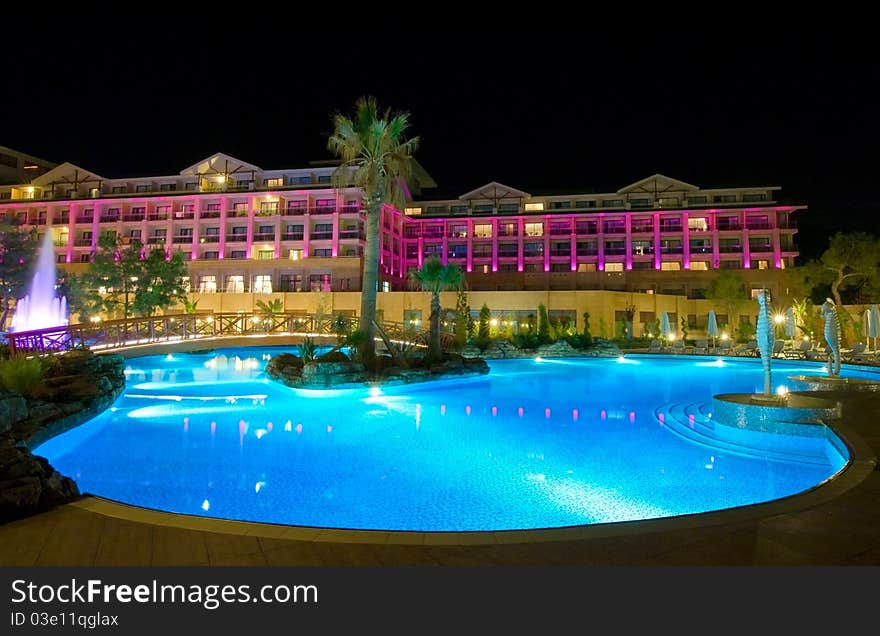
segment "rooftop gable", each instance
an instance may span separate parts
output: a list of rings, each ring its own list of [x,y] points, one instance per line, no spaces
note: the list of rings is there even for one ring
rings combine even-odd
[[[699,187],[687,183],[658,173],[629,185],[617,191],[618,194],[636,193],[646,193],[657,194],[669,191],[698,191]]]
[[[84,169],[69,162],[64,162],[33,180],[33,185],[41,187],[50,187],[55,184],[61,184],[63,183],[77,185],[90,182],[104,181],[106,179],[90,171]]]
[[[179,173],[183,175],[210,174],[229,174],[254,171],[258,172],[262,172],[262,168],[255,165],[238,159],[227,154],[218,152],[186,168]]]
[[[532,197],[529,193],[493,181],[481,187],[460,196],[459,199],[463,201],[478,199],[488,199],[495,200],[509,198],[527,199]]]

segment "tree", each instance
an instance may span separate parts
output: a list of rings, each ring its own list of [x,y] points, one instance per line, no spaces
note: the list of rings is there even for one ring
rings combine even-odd
[[[36,231],[24,231],[17,221],[4,218],[0,220],[0,313],[0,331],[5,329],[9,315],[12,301],[25,296],[32,273],[31,269],[36,261],[36,255],[39,248]]]
[[[880,260],[880,238],[865,232],[857,232],[845,233],[839,232],[830,239],[829,247],[819,259],[819,263],[825,271],[830,274],[831,292],[835,302],[838,306],[842,305],[841,291],[859,286],[877,279]]]
[[[280,299],[277,298],[270,301],[256,300],[255,305],[262,320],[261,321],[267,331],[271,329],[275,316],[284,313],[284,302]]]
[[[464,280],[460,266],[453,264],[443,265],[441,260],[435,256],[425,260],[421,268],[411,273],[411,280],[424,291],[429,291],[431,295],[430,334],[429,357],[435,360],[442,358],[440,324],[441,315],[440,292],[459,288]]]
[[[729,324],[736,324],[733,317],[738,313],[740,308],[750,300],[746,292],[744,281],[736,274],[730,271],[722,270],[713,279],[706,290],[706,298],[721,304],[727,311]]]
[[[333,119],[334,130],[328,140],[328,148],[343,161],[333,174],[332,181],[337,190],[351,185],[361,188],[363,205],[366,210],[366,242],[363,260],[360,321],[359,329],[365,333],[365,341],[360,353],[365,363],[371,364],[375,358],[374,323],[376,315],[376,299],[378,283],[379,237],[379,218],[384,205],[402,208],[405,200],[405,181],[411,175],[412,155],[419,143],[418,137],[406,140],[404,136],[409,125],[409,114],[405,112],[392,114],[387,110],[380,115],[375,97],[358,98],[352,118],[337,113]]]
[[[463,290],[459,290],[457,297],[455,320],[454,330],[455,336],[455,343],[459,348],[464,347],[467,343],[471,319],[470,314],[470,308],[468,302],[467,292]]]
[[[490,328],[491,312],[487,304],[484,303],[479,313],[478,324],[478,329],[477,336],[480,341],[484,342],[488,342],[490,335]]]
[[[550,326],[547,309],[545,305],[539,303],[538,312],[538,336],[542,344],[545,344],[551,341],[550,330]]]
[[[116,314],[121,308],[123,317],[127,318],[134,314],[151,315],[158,309],[163,309],[184,299],[186,294],[182,281],[188,274],[183,254],[179,251],[169,257],[161,247],[156,247],[144,256],[142,252],[142,245],[136,241],[124,247],[119,239],[111,236],[101,236],[99,247],[80,282],[89,289],[100,293],[100,302],[97,308],[109,314]]]

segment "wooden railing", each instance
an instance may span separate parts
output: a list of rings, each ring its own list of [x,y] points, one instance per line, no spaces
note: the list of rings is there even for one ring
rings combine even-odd
[[[239,312],[233,313],[210,313],[180,314],[133,318],[85,323],[28,331],[6,333],[5,336],[10,352],[42,353],[75,348],[89,348],[94,350],[113,349],[136,345],[208,338],[278,334],[306,336],[337,336],[339,332],[356,330],[359,322],[356,317],[323,314]],[[382,322],[383,329],[390,338],[420,343],[427,342],[427,333],[404,327],[403,323]]]

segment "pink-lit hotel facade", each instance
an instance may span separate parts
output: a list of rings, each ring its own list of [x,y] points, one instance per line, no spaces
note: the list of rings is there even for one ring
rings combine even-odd
[[[401,211],[386,207],[381,222],[381,284],[384,291],[407,289],[407,273],[432,256],[462,266],[472,290],[564,290],[597,289],[664,292],[698,296],[719,269],[735,269],[752,288],[767,287],[777,290],[779,270],[792,266],[797,255],[793,214],[806,206],[777,203],[775,187],[705,189],[657,174],[613,192],[538,196],[494,182],[453,199],[427,200],[423,191],[436,186],[420,166],[409,186],[414,199]],[[85,266],[104,234],[185,252],[189,259],[192,290],[204,293],[241,292],[358,291],[365,236],[358,189],[333,190],[329,180],[334,166],[325,164],[290,170],[270,170],[218,153],[171,176],[119,179],[108,179],[68,163],[44,168],[26,184],[0,185],[0,214],[53,234],[58,262],[73,270]]]

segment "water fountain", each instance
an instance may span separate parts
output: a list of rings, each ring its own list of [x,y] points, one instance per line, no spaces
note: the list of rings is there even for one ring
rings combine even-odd
[[[11,332],[28,331],[68,325],[69,319],[66,297],[55,297],[56,273],[55,258],[52,232],[47,230],[40,248],[36,267],[27,296],[18,300],[10,328]]]

